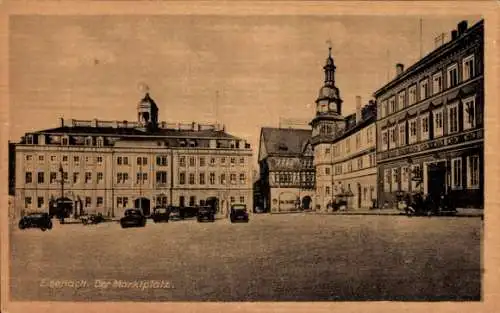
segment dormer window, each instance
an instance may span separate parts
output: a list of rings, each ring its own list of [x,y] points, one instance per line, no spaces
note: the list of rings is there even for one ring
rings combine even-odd
[[[92,137],[86,137],[85,140],[85,145],[88,146],[92,146]]]
[[[61,142],[62,145],[69,145],[69,136],[66,135],[62,137]]]
[[[282,143],[280,143],[278,147],[278,150],[281,151],[288,151],[288,146],[287,148],[286,144]]]
[[[33,136],[34,135],[27,135],[26,138],[26,143],[28,144],[32,144],[34,143]]]
[[[104,141],[103,137],[98,137],[96,141],[97,146],[100,147],[104,146]]]

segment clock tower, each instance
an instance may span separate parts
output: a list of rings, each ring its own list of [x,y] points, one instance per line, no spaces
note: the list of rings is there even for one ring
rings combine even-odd
[[[324,85],[320,88],[318,97],[316,100],[316,114],[314,118],[310,123],[312,127],[312,144],[315,145],[324,142],[330,142],[337,134],[341,133],[345,125],[345,121],[341,114],[341,109],[342,101],[339,90],[335,84],[335,73],[336,67],[333,59],[331,55],[331,47],[329,47],[329,53],[324,68]]]

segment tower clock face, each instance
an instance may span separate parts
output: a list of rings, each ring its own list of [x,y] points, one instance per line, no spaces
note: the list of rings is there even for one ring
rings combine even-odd
[[[329,109],[332,110],[336,110],[336,104],[334,102],[330,102],[332,103],[329,103]]]

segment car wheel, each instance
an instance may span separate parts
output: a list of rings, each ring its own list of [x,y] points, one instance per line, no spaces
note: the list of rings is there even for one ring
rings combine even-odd
[[[19,225],[19,229],[23,230],[24,229],[26,228],[24,224],[25,223],[20,222]]]
[[[48,229],[44,227],[43,227],[39,228],[44,232]]]
[[[53,226],[52,222],[49,222],[48,227],[46,227],[50,230],[51,230]]]

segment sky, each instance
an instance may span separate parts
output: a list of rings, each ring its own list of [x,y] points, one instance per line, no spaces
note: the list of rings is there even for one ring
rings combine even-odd
[[[81,119],[126,120],[135,121],[137,104],[144,94],[140,84],[147,84],[151,96],[159,106],[159,120],[170,122],[221,122],[229,133],[247,139],[252,145],[256,157],[261,127],[277,127],[281,117],[307,121],[313,118],[315,111],[314,102],[323,83],[323,66],[328,53],[328,41],[332,42],[332,53],[337,67],[336,82],[344,102],[342,113],[346,116],[355,110],[355,98],[358,94],[366,103],[375,91],[395,76],[395,63],[404,63],[406,68],[415,62],[435,47],[434,37],[444,32],[449,37],[458,22],[465,19],[471,25],[479,20],[479,16],[221,16],[124,16],[114,15],[92,16],[11,16],[9,27],[9,66],[10,128],[9,139],[16,141],[26,132],[59,126],[59,117]]]

